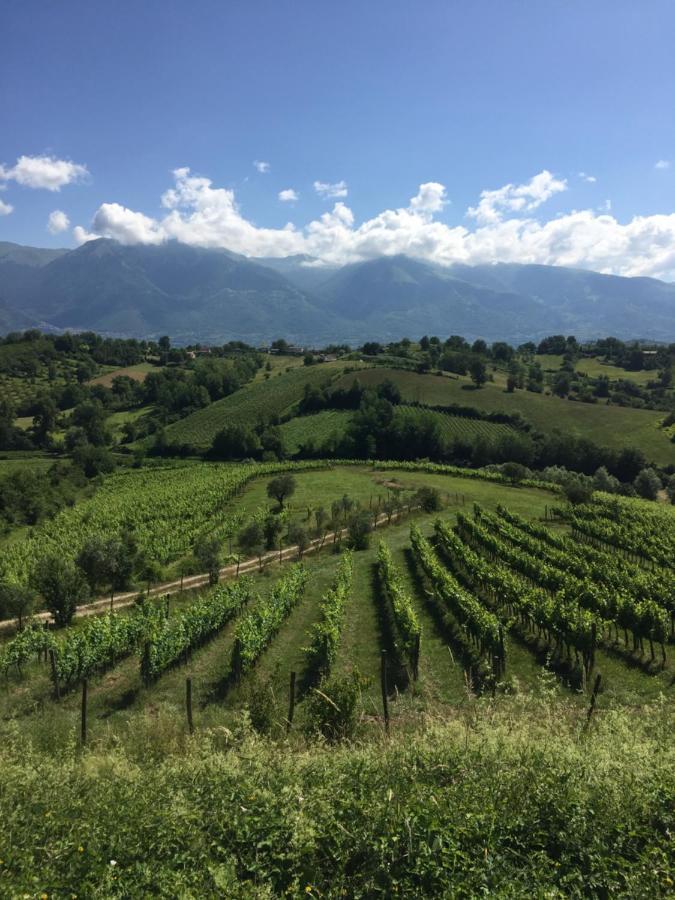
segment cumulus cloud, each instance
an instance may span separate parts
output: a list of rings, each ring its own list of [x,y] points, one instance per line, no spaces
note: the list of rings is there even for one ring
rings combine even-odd
[[[479,204],[475,207],[470,207],[467,212],[468,216],[475,219],[481,224],[491,224],[499,222],[506,213],[519,213],[532,211],[555,194],[567,190],[567,183],[565,179],[557,179],[548,170],[544,170],[532,178],[529,182],[519,185],[508,184],[496,190],[485,190],[481,192]]]
[[[658,170],[668,170],[671,166],[671,160],[659,159],[655,164],[654,168]]]
[[[314,189],[319,196],[325,199],[338,198],[345,198],[348,194],[348,189],[346,181],[342,180],[333,184],[319,181],[314,181],[313,185]]]
[[[68,216],[62,211],[57,209],[51,212],[48,218],[47,229],[53,234],[57,234],[67,230],[70,224]]]
[[[270,163],[265,161],[261,161],[255,160],[253,164],[257,171],[261,174],[265,174],[269,173],[270,169]]]
[[[289,188],[280,191],[278,195],[278,199],[283,202],[296,202],[299,198],[298,194],[293,188]]]
[[[165,213],[156,219],[113,203],[102,204],[88,229],[78,226],[73,232],[78,243],[97,237],[111,237],[126,243],[159,243],[172,239],[197,246],[222,247],[247,256],[282,256],[305,253],[326,263],[341,264],[401,253],[442,265],[490,263],[500,261],[581,267],[622,275],[645,275],[675,280],[675,213],[637,217],[621,223],[606,209],[573,211],[543,220],[532,214],[546,199],[566,189],[566,183],[544,170],[526,183],[483,192],[470,217],[475,220],[475,226],[449,225],[436,218],[447,202],[445,187],[435,181],[422,184],[406,206],[385,210],[358,224],[349,206],[338,200],[331,210],[300,228],[289,223],[283,228],[261,228],[244,217],[232,190],[214,186],[210,180],[182,168],[174,171],[174,185],[161,197]]]
[[[86,165],[79,164],[49,156],[37,156],[33,157],[24,155],[18,158],[16,164],[10,168],[0,165],[0,181],[7,181],[12,180],[21,185],[31,188],[45,189],[51,191],[59,191],[63,186],[81,181],[89,175]]]
[[[579,172],[578,174],[581,179],[589,183],[597,183],[597,178],[584,172]]]
[[[0,216],[5,216],[11,214],[14,208],[11,204],[9,204],[0,199]]]

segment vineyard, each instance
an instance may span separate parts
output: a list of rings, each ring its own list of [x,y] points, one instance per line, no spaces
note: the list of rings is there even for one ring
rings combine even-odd
[[[675,542],[675,515],[651,505],[599,495],[591,504],[570,508],[555,491],[457,475],[451,467],[404,464],[376,469],[362,466],[295,467],[302,503],[321,496],[322,478],[332,491],[384,488],[384,484],[445,486],[441,511],[412,511],[383,529],[367,550],[349,551],[341,540],[298,562],[270,563],[238,579],[208,588],[139,601],[126,609],[80,620],[59,631],[32,625],[0,643],[0,734],[7,749],[20,736],[27,753],[57,750],[65,760],[86,742],[88,754],[117,752],[114,747],[137,747],[144,766],[173,748],[201,747],[201,765],[206,765],[206,747],[243,747],[232,786],[242,777],[242,762],[259,752],[250,728],[272,737],[275,760],[315,739],[319,727],[323,742],[352,735],[391,762],[399,741],[424,741],[426,715],[437,721],[430,746],[450,746],[455,739],[443,723],[449,710],[461,710],[461,742],[493,744],[504,720],[505,733],[516,734],[529,715],[547,742],[558,728],[570,729],[575,748],[590,719],[586,707],[597,704],[593,730],[584,740],[584,759],[589,760],[596,734],[606,734],[614,762],[622,751],[609,736],[625,710],[639,710],[663,749],[662,704],[673,700],[673,575],[657,558]],[[105,514],[120,505],[119,522],[135,513],[138,531],[154,542],[171,533],[170,522],[197,531],[210,516],[222,536],[230,516],[244,514],[243,498],[256,509],[259,489],[278,467],[185,466],[117,475],[116,504],[105,505],[105,485],[63,529],[30,539],[60,541],[70,554],[78,543],[67,531],[102,526]],[[266,775],[261,771],[237,807],[239,819],[222,798],[219,819],[236,833],[247,825]],[[65,857],[93,847],[95,828],[92,824]],[[127,866],[131,851],[118,844],[101,852]],[[203,503],[201,517],[179,515],[190,497]],[[388,745],[379,746],[384,732],[383,694],[387,700]],[[423,759],[412,756],[406,765],[418,772]],[[639,719],[624,728],[635,740]],[[182,547],[175,527],[171,550]],[[218,752],[217,772],[229,755]],[[330,788],[332,803],[341,789],[335,783]],[[12,871],[23,871],[23,864],[12,858]],[[279,786],[286,805],[296,802]],[[329,776],[324,764],[317,786]],[[138,486],[146,483],[147,505]],[[488,827],[481,819],[477,836]]]
[[[300,400],[307,385],[319,387],[325,385],[344,371],[344,363],[325,363],[317,366],[293,368],[289,371],[276,373],[267,380],[253,382],[227,397],[217,401],[168,427],[166,431],[167,441],[176,444],[187,443],[199,448],[210,447],[214,437],[225,425],[234,423],[254,425],[258,422],[287,415]]]

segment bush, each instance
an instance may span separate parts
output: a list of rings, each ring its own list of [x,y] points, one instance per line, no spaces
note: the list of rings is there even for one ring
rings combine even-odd
[[[416,493],[416,503],[426,512],[432,512],[439,511],[442,505],[440,493],[438,489],[431,487],[421,487]]]
[[[322,682],[318,688],[313,689],[306,703],[307,721],[306,730],[311,735],[320,735],[332,743],[350,739],[354,736],[358,722],[358,714],[357,709],[362,689],[366,686],[366,681],[355,668],[350,674],[336,677]]]
[[[593,485],[579,479],[570,479],[563,487],[564,494],[569,502],[574,505],[587,503],[591,500],[593,492]]]

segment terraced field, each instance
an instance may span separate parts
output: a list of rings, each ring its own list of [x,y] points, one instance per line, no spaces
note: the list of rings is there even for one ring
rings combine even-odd
[[[268,380],[257,381],[171,425],[166,430],[167,440],[172,443],[188,443],[198,448],[210,447],[214,437],[225,425],[234,423],[254,425],[259,421],[278,416],[283,417],[289,413],[302,397],[306,385],[319,386],[326,384],[344,372],[345,364],[337,362],[293,369],[271,376]]]
[[[662,411],[634,409],[603,404],[587,404],[521,391],[510,394],[490,382],[477,391],[468,378],[420,374],[385,368],[372,368],[358,373],[359,382],[373,388],[388,378],[396,383],[407,401],[439,406],[456,404],[473,407],[488,412],[519,413],[536,428],[546,432],[556,429],[581,437],[585,437],[602,446],[618,449],[625,447],[640,447],[651,461],[663,465],[675,463],[675,446],[659,425],[666,414]],[[350,386],[354,376],[349,375],[338,381],[338,386]]]

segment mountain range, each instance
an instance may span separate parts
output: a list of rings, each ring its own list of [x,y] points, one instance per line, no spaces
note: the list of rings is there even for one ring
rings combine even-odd
[[[41,249],[0,242],[0,334],[33,326],[54,330],[90,330],[118,336],[153,337],[168,333],[176,343],[201,342],[219,343],[235,339],[256,343],[280,337],[298,343],[361,342],[366,339],[387,340],[431,334],[454,334],[517,343],[555,333],[573,334],[582,339],[611,335],[624,339],[675,340],[675,285],[648,278],[627,278],[562,267],[497,263],[488,265],[443,267],[404,256],[389,256],[339,267],[328,267],[307,256],[251,259],[225,250],[199,248],[173,242],[158,246],[140,245],[128,246],[100,238],[72,250]]]

